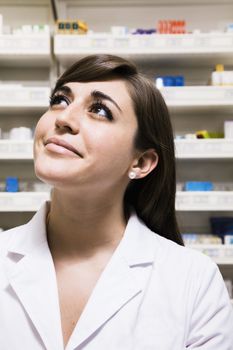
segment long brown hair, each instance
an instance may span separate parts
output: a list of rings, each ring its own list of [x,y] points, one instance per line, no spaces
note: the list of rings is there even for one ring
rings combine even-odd
[[[125,209],[129,206],[133,206],[137,214],[151,230],[183,246],[183,240],[178,228],[175,212],[175,201],[176,183],[175,160],[173,133],[168,109],[162,96],[151,81],[139,73],[135,65],[131,62],[120,57],[111,55],[90,55],[78,61],[65,71],[57,81],[53,93],[63,85],[69,82],[79,82],[104,81],[118,79],[125,81],[132,99],[134,108],[138,123],[138,129],[135,140],[135,147],[140,150],[145,150],[149,148],[154,148],[160,158],[157,167],[148,175],[142,179],[131,180],[126,190],[124,198]]]

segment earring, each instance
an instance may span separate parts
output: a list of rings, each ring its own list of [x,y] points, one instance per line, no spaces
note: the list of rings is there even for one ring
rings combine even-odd
[[[132,171],[130,171],[128,175],[130,179],[135,179],[137,176],[136,172]]]

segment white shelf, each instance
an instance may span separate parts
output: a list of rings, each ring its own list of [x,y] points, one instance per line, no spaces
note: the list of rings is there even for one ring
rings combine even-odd
[[[129,57],[134,60],[138,60],[149,61],[147,60],[160,61],[164,64],[167,60],[176,64],[176,60],[181,64],[187,64],[187,60],[189,66],[198,59],[202,59],[202,65],[206,64],[210,66],[219,62],[232,64],[233,54],[233,33],[219,33],[181,34],[163,34],[141,35],[133,35],[115,36],[105,33],[96,33],[84,35],[65,35],[57,34],[54,38],[54,51],[55,55],[63,65],[69,64],[80,58],[90,54],[98,54],[102,53],[113,54]]]
[[[185,86],[183,87],[165,87],[160,89],[160,93],[161,92],[169,108],[174,109],[182,110],[183,109],[191,110],[198,109],[224,109],[233,109],[233,86]]]
[[[182,139],[180,140],[175,140],[176,158],[181,159],[233,159],[233,139]]]
[[[1,192],[0,195],[0,212],[33,212],[37,211],[40,207],[42,203],[50,198],[50,193],[48,192],[23,192],[11,193]]]
[[[19,34],[17,35],[0,35],[0,62],[1,66],[22,66],[29,67],[38,66],[42,67],[45,66],[49,67],[51,60],[50,34]]]
[[[233,192],[177,192],[176,207],[177,211],[206,211],[215,210],[220,211],[225,210],[223,211],[233,210]],[[40,205],[43,201],[49,198],[49,192],[22,192],[12,193],[0,192],[0,211],[6,212],[19,211],[36,211]]]
[[[233,211],[233,191],[192,191],[194,192],[188,191],[177,191],[176,198],[176,210],[179,211]]]
[[[33,142],[32,140],[26,141],[4,140],[0,140],[0,160],[32,160],[33,158]]]
[[[213,259],[218,265],[233,265],[233,245],[224,245],[218,244],[220,245],[214,244],[194,244],[192,245],[185,245],[189,248],[197,250],[207,255]]]
[[[16,112],[20,110],[40,110],[48,107],[49,103],[49,98],[51,91],[49,87],[43,87],[23,86],[15,84],[16,85],[6,84],[0,84],[0,112],[10,112],[8,111]],[[12,100],[12,95],[14,97]]]
[[[233,159],[233,140],[227,139],[207,139],[189,140],[183,139],[185,140],[175,140],[176,154],[176,159]],[[0,140],[0,160],[33,160],[33,140],[26,141],[6,140]]]

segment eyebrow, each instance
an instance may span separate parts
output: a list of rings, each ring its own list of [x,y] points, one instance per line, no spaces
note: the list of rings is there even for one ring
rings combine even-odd
[[[98,90],[95,90],[91,92],[91,97],[96,99],[107,100],[114,104],[121,113],[122,111],[118,104],[108,95]],[[71,88],[66,85],[64,85],[56,89],[53,94],[55,94],[61,92],[65,93],[67,95],[72,97],[74,96]]]
[[[55,90],[54,90],[53,94],[55,94],[61,92],[62,92],[69,96],[73,96],[73,92],[72,91],[68,86],[64,85],[60,87]]]
[[[104,93],[100,91],[96,90],[95,90],[91,92],[91,96],[94,98],[98,99],[99,98],[103,100],[107,100],[114,104],[121,113],[122,111],[118,104],[108,95],[107,95]]]

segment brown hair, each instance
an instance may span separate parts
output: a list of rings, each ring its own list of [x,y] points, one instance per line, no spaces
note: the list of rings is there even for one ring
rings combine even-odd
[[[176,184],[175,161],[173,133],[168,110],[163,98],[151,81],[139,73],[135,65],[131,62],[120,57],[111,55],[91,55],[78,61],[65,71],[58,80],[54,89],[53,93],[63,85],[69,82],[79,82],[102,81],[117,79],[125,81],[132,99],[134,108],[138,123],[138,129],[135,141],[135,147],[140,150],[145,150],[152,147],[157,152],[159,159],[157,167],[148,175],[142,179],[131,180],[126,190],[124,199],[125,209],[129,206],[133,206],[137,214],[151,230],[183,246],[183,240],[178,228],[175,212],[175,200]]]

